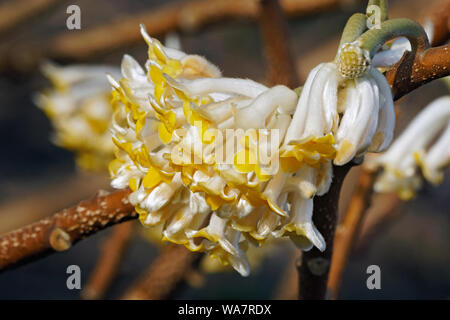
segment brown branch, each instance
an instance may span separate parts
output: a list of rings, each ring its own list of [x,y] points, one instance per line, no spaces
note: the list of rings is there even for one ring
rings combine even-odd
[[[388,81],[392,86],[395,100],[423,85],[435,79],[450,75],[450,45],[433,48],[425,48],[419,46],[416,52],[410,52],[406,53],[399,63],[386,73],[386,77]],[[364,173],[359,180],[363,188],[357,188],[357,192],[350,205],[349,210],[346,215],[346,219],[341,230],[344,234],[340,237],[338,232],[335,249],[339,253],[334,256],[334,264],[331,272],[329,285],[331,297],[336,299],[343,271],[345,267],[348,256],[352,248],[352,244],[357,236],[363,215],[369,206],[368,201],[370,198],[374,176]],[[323,286],[322,281],[319,285]]]
[[[431,7],[423,20],[422,25],[430,22],[432,23],[433,37],[431,44],[433,46],[437,46],[445,43],[449,39],[450,35],[450,0],[443,0],[438,2],[432,7]]]
[[[299,257],[297,256],[298,252],[294,247],[288,253],[288,259],[282,272],[283,274],[279,281],[277,286],[274,292],[272,299],[277,300],[296,300],[298,295],[298,282],[297,261],[299,264],[301,260],[301,256]]]
[[[132,287],[124,294],[123,299],[128,300],[155,300],[167,298],[185,277],[186,273],[191,269],[191,267],[202,255],[198,253],[191,252],[183,246],[170,244],[163,251],[152,263],[148,269]]]
[[[293,88],[299,85],[298,77],[295,66],[295,62],[290,51],[287,23],[282,9],[278,0],[261,0],[260,8],[259,24],[263,40],[263,47],[266,58],[267,66],[267,80],[270,85],[281,84]]]
[[[328,284],[331,299],[337,299],[344,270],[355,243],[359,250],[367,244],[377,231],[397,216],[394,209],[401,202],[396,195],[388,195],[383,206],[375,208],[376,210],[369,215],[369,219],[364,219],[368,212],[372,210],[370,201],[373,193],[373,184],[377,173],[362,169],[356,190],[353,195],[343,221],[338,227],[335,236],[334,252]],[[449,63],[448,46],[439,48],[419,48],[417,55],[411,53],[407,55],[388,73],[387,77],[394,89],[395,99],[434,79],[433,77],[439,77],[446,74],[450,68]],[[423,22],[431,21],[433,25],[433,45],[438,45],[447,40],[449,35],[449,26],[450,0],[444,4],[440,3],[432,8]],[[435,71],[440,70],[441,74]],[[402,83],[403,87],[398,85]],[[408,76],[410,75],[408,84]]]
[[[334,242],[333,254],[328,282],[328,286],[331,298],[336,300],[339,290],[343,273],[347,263],[348,258],[359,233],[364,216],[370,206],[370,202],[373,192],[373,183],[375,179],[375,173],[367,170],[363,170],[359,177],[356,190],[351,199],[346,214],[345,212],[344,221],[337,227]]]
[[[0,34],[12,29],[19,24],[28,19],[39,14],[55,4],[61,0],[10,0],[1,4],[0,5]]]
[[[315,248],[302,254],[301,262],[297,268],[299,276],[299,299],[304,300],[320,300],[325,299],[327,290],[327,283],[333,249],[333,242],[337,219],[338,203],[341,187],[345,177],[353,164],[350,163],[343,166],[334,166],[334,178],[329,191],[324,195],[319,197],[315,197],[314,204],[313,221],[319,231],[324,237],[326,244],[326,250],[322,252]]]
[[[137,218],[137,216],[132,205],[127,200],[129,190],[122,190],[106,195],[100,195],[90,200],[82,201],[76,206],[61,211],[49,217],[19,229],[0,236],[0,272],[15,266],[36,259],[41,258],[56,251],[65,251],[80,240],[88,236],[106,228],[111,225]]]
[[[74,174],[67,175],[55,182],[50,183],[46,182],[37,183],[21,189],[17,194],[12,194],[7,201],[0,203],[0,235],[29,224],[37,220],[48,216],[50,212],[54,212],[69,205],[74,204],[94,194],[96,191],[109,185],[109,178],[105,176],[96,174],[78,171]]]
[[[356,253],[362,252],[374,239],[378,233],[382,230],[400,215],[398,208],[403,202],[398,198],[397,194],[390,194],[386,195],[376,195],[383,198],[376,202],[382,204],[375,208],[371,208],[368,213],[367,216],[362,225],[360,233],[357,238],[356,245],[354,249]]]
[[[112,233],[106,240],[102,247],[101,254],[91,275],[86,285],[81,294],[82,298],[90,300],[102,298],[117,274],[123,255],[131,238],[133,229],[133,221],[128,221],[130,222],[123,223],[113,227]]]
[[[436,79],[450,75],[450,44],[433,48],[418,48],[417,53],[408,51],[398,63],[386,73],[386,78],[392,87],[395,100],[399,99],[406,94],[427,83]]]
[[[44,42],[20,45],[9,48],[2,54],[3,58],[0,62],[0,68],[21,71],[33,70],[44,58],[60,59],[76,61],[84,61],[95,55],[102,54],[142,41],[138,28],[139,23],[146,23],[147,30],[150,35],[155,36],[177,30],[187,31],[199,28],[207,24],[218,22],[232,18],[236,19],[240,18],[256,20],[259,14],[259,0],[194,0],[192,1],[182,1],[146,11],[138,15],[118,18],[110,23],[77,33],[62,33]],[[335,8],[344,0],[282,0],[281,4],[285,13],[291,16],[298,16]]]

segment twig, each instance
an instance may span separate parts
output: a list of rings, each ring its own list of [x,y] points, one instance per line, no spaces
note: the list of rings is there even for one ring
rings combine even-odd
[[[375,237],[379,232],[380,230],[384,230],[386,226],[394,220],[400,215],[400,211],[396,209],[402,204],[402,201],[398,198],[397,194],[390,194],[386,195],[377,195],[377,197],[382,197],[382,200],[376,202],[383,204],[375,208],[371,208],[367,214],[367,216],[362,225],[360,233],[356,241],[356,245],[354,249],[355,253],[362,252]]]
[[[298,295],[298,273],[296,267],[297,262],[300,263],[302,256],[298,257],[298,250],[292,248],[288,253],[288,259],[283,270],[282,276],[278,283],[277,287],[274,292],[273,299],[276,300],[296,300]]]
[[[260,10],[259,23],[263,41],[263,46],[267,64],[266,76],[269,84],[281,84],[293,88],[299,85],[298,77],[295,66],[295,62],[292,56],[290,49],[287,24],[282,9],[278,0],[262,0]]]
[[[68,209],[65,209],[51,216],[12,232],[0,236],[0,272],[23,263],[36,259],[41,258],[56,251],[65,251],[80,240],[88,236],[106,228],[114,224],[137,218],[137,216],[132,205],[127,200],[130,190],[121,190],[105,196],[101,195],[90,200],[82,201],[78,205]]]
[[[324,195],[319,197],[315,197],[314,204],[313,221],[319,231],[324,237],[326,244],[326,250],[322,252],[315,248],[302,254],[301,263],[297,268],[299,276],[299,299],[304,300],[320,300],[325,299],[327,290],[327,283],[333,249],[333,242],[336,225],[339,197],[342,184],[346,175],[352,166],[350,163],[343,166],[334,166],[334,178],[329,191]]]
[[[298,269],[300,278],[299,295],[299,299],[325,299],[327,288],[328,274],[331,261],[334,231],[336,225],[338,198],[341,185],[347,171],[339,167],[335,167],[336,174],[329,192],[324,196],[315,198],[314,205],[314,221],[317,227],[324,237],[328,248],[322,253],[315,248],[310,251],[303,254],[302,263]],[[417,52],[410,52],[406,53],[399,63],[386,73],[386,77],[393,89],[395,100],[412,91],[418,87],[431,81],[438,78],[450,75],[450,45],[433,48],[427,48],[419,45]],[[346,173],[337,175],[343,171]]]
[[[376,173],[363,169],[359,177],[356,189],[351,199],[346,214],[345,212],[344,221],[337,227],[334,241],[333,256],[332,258],[328,286],[330,292],[330,296],[333,300],[337,298],[344,269],[347,261],[359,232],[365,214],[370,206],[370,200],[374,189],[372,188]]]
[[[29,184],[27,188],[21,188],[21,192],[14,192],[8,199],[0,204],[0,235],[21,227],[49,215],[49,212],[54,212],[68,205],[75,204],[81,200],[86,198],[95,193],[99,189],[107,187],[109,183],[109,178],[105,176],[97,174],[82,172],[78,172],[64,177],[56,182],[51,183],[41,182],[34,187]]]
[[[35,16],[44,11],[55,4],[61,0],[11,0],[6,2],[5,2],[0,5],[0,34],[10,30],[17,25],[33,16]]]
[[[426,26],[427,22],[432,24],[432,31],[433,35],[431,43],[432,46],[436,46],[440,45],[444,43],[449,39],[450,35],[450,0],[444,0],[438,2],[432,7],[429,9],[429,13],[425,15],[422,25]]]
[[[113,227],[112,233],[106,240],[102,248],[100,256],[90,277],[81,294],[82,298],[90,300],[103,298],[104,295],[117,273],[124,253],[132,236],[133,225],[134,227],[133,221],[128,221],[130,222],[123,223]]]
[[[3,58],[0,62],[0,69],[12,69],[24,72],[35,68],[41,60],[45,58],[59,59],[77,61],[84,61],[93,56],[112,51],[121,47],[140,42],[141,36],[137,26],[141,23],[146,23],[148,34],[155,36],[177,30],[183,31],[197,29],[207,24],[233,18],[241,18],[254,20],[258,18],[259,0],[195,0],[173,3],[132,16],[119,18],[110,23],[89,29],[79,33],[62,33],[43,43],[37,43],[20,45],[9,48],[7,52],[2,53]],[[282,0],[281,4],[285,13],[291,16],[297,16],[335,8],[344,0]]]
[[[376,208],[378,210],[370,214],[368,220],[363,220],[367,214],[371,206],[370,202],[373,192],[373,184],[375,180],[376,173],[363,169],[360,175],[357,188],[351,199],[349,207],[345,215],[344,221],[338,226],[335,237],[334,251],[328,284],[332,300],[337,298],[344,270],[349,256],[356,242],[358,248],[364,247],[379,229],[396,216],[394,208],[398,205],[400,201],[396,195],[389,195],[385,200],[383,206]],[[448,21],[450,10],[450,1],[447,1],[445,5],[440,4],[432,8],[431,12],[424,20],[432,23],[433,27],[433,39],[432,44],[437,45],[447,40],[449,33],[449,28]],[[416,54],[416,61],[413,65],[415,69],[413,72],[417,74],[421,71],[420,66],[428,64],[428,68],[433,67],[430,57],[427,57],[428,51],[424,50],[425,54],[422,57],[420,52]],[[435,54],[434,58],[442,61],[448,61],[448,52],[444,49],[443,57]],[[402,93],[397,90],[396,99],[407,92]],[[406,71],[410,64],[406,63],[403,70]],[[422,72],[427,75],[430,71],[422,69]],[[394,77],[391,77],[389,81],[394,82]],[[415,87],[408,87],[408,92]],[[447,70],[444,64],[442,71]],[[439,66],[433,66],[439,70]],[[413,75],[410,79],[414,79]]]
[[[394,99],[396,100],[417,88],[433,80],[450,75],[450,44],[433,48],[419,48],[416,53],[408,51],[398,63],[386,73],[386,78],[391,85],[393,90]]]
[[[183,246],[171,244],[154,260],[148,269],[138,281],[127,291],[123,297],[126,300],[155,300],[167,298],[185,277],[185,273],[190,270],[192,264],[200,258],[202,254],[191,252]]]

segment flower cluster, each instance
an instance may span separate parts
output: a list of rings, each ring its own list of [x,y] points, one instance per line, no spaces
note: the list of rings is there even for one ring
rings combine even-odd
[[[434,101],[422,111],[415,118],[398,138],[393,143],[391,147],[383,154],[379,156],[371,158],[367,163],[368,168],[372,169],[376,169],[380,167],[383,169],[374,186],[375,191],[380,192],[397,192],[400,197],[406,200],[412,198],[423,183],[423,177],[429,182],[433,184],[439,184],[443,178],[443,174],[442,169],[450,164],[450,96],[445,96]]]
[[[202,57],[166,48],[158,41],[148,36],[142,26],[142,34],[149,47],[145,70],[129,55],[122,59],[122,79],[111,78],[114,112],[112,125],[113,141],[117,147],[116,158],[110,165],[113,188],[131,187],[132,192],[129,199],[139,213],[141,222],[147,226],[162,226],[162,239],[181,244],[193,251],[205,251],[226,264],[230,264],[243,275],[249,275],[249,266],[245,252],[250,244],[260,245],[271,237],[290,237],[301,249],[308,250],[314,246],[321,250],[325,250],[325,241],[312,222],[313,196],[327,193],[332,179],[332,165],[343,165],[368,151],[381,151],[390,143],[394,122],[393,102],[390,89],[383,75],[370,66],[370,59],[365,61],[364,70],[357,71],[357,78],[340,73],[344,69],[352,74],[352,55],[342,55],[344,61],[321,64],[312,70],[299,97],[294,91],[284,86],[267,87],[251,80],[222,77],[220,70]]]
[[[45,90],[36,97],[35,102],[46,114],[51,119],[55,132],[53,138],[54,143],[75,153],[77,163],[81,168],[98,170],[105,169],[114,156],[114,145],[111,140],[110,128],[112,112],[110,101],[110,89],[105,77],[107,73],[119,76],[120,70],[111,67],[76,65],[64,67],[49,63],[43,65],[43,72],[53,84],[54,88]]]

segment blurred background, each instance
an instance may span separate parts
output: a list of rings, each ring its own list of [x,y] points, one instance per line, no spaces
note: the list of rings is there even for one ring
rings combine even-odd
[[[33,94],[50,85],[38,69],[39,62],[49,58],[61,63],[97,63],[118,66],[124,53],[131,54],[142,64],[147,60],[147,46],[139,36],[138,22],[146,24],[150,34],[164,41],[163,29],[164,13],[169,20],[170,6],[194,1],[151,0],[45,1],[20,1],[2,0],[0,4],[0,133],[2,143],[0,162],[0,233],[4,233],[39,219],[94,195],[100,189],[109,189],[106,174],[82,172],[76,168],[72,153],[52,144],[49,138],[52,130],[49,120],[32,101]],[[450,212],[448,202],[450,179],[448,174],[440,187],[427,186],[411,201],[398,204],[380,226],[370,229],[370,223],[376,220],[376,208],[390,203],[392,196],[377,196],[373,199],[374,207],[368,214],[361,236],[344,275],[340,295],[342,299],[450,299]],[[251,11],[245,14],[215,18],[197,27],[186,16],[176,29],[184,52],[201,54],[220,67],[225,76],[248,78],[265,83],[267,62],[264,58],[260,29]],[[296,277],[294,263],[299,253],[286,242],[269,251],[259,266],[254,266],[250,277],[244,278],[232,271],[209,274],[197,274],[171,294],[170,298],[201,299],[260,299],[295,298]],[[111,228],[82,241],[67,252],[55,254],[39,261],[0,274],[0,299],[78,299],[81,291],[66,289],[66,268],[73,263],[81,267],[83,288],[95,266],[103,243],[111,232]],[[366,1],[354,0],[296,0],[307,8],[288,13],[288,37],[298,76],[303,82],[310,69],[319,63],[333,60],[344,23],[353,13],[365,11]],[[133,237],[122,258],[117,275],[106,294],[106,299],[117,299],[142,274],[158,253],[158,249],[139,235],[140,224],[135,223]],[[438,96],[448,93],[448,89],[442,81],[435,81],[420,88],[397,102],[400,117],[396,129],[397,135],[419,110]],[[391,0],[390,17],[404,17],[419,21],[431,7],[445,0]],[[90,52],[89,47],[97,39],[79,37],[99,27],[108,29],[119,22],[129,21],[130,17],[137,19],[120,33],[106,32],[106,38],[98,41],[110,45],[107,49]],[[66,30],[66,7],[76,3],[81,9],[81,30]],[[381,267],[381,290],[368,290],[366,286],[366,268],[373,263]],[[345,204],[354,187],[358,168],[354,168],[345,182],[341,212],[345,210]],[[9,26],[2,26],[1,21],[15,18],[13,13],[31,7],[30,2],[37,7],[23,19]],[[147,13],[161,12],[163,19],[148,19]],[[23,8],[11,10],[11,3],[24,4]]]

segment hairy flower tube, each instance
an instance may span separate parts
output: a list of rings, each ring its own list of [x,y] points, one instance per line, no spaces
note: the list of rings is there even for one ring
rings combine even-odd
[[[120,70],[116,68],[103,66],[95,66],[75,65],[64,67],[49,63],[45,63],[42,68],[44,74],[52,83],[54,88],[45,90],[36,96],[35,102],[46,114],[50,119],[55,130],[53,137],[54,143],[75,153],[77,163],[81,168],[98,170],[105,169],[114,156],[114,145],[111,140],[110,125],[113,111],[110,104],[111,97],[108,83],[105,79],[107,73],[116,75],[120,74]]]
[[[437,185],[443,180],[443,169],[450,164],[450,96],[445,96],[434,101],[418,114],[405,130],[393,143],[385,153],[379,156],[371,158],[367,165],[371,169],[383,168],[376,181],[374,188],[376,192],[397,192],[400,198],[406,200],[412,198],[421,186],[424,179],[433,184]]]

